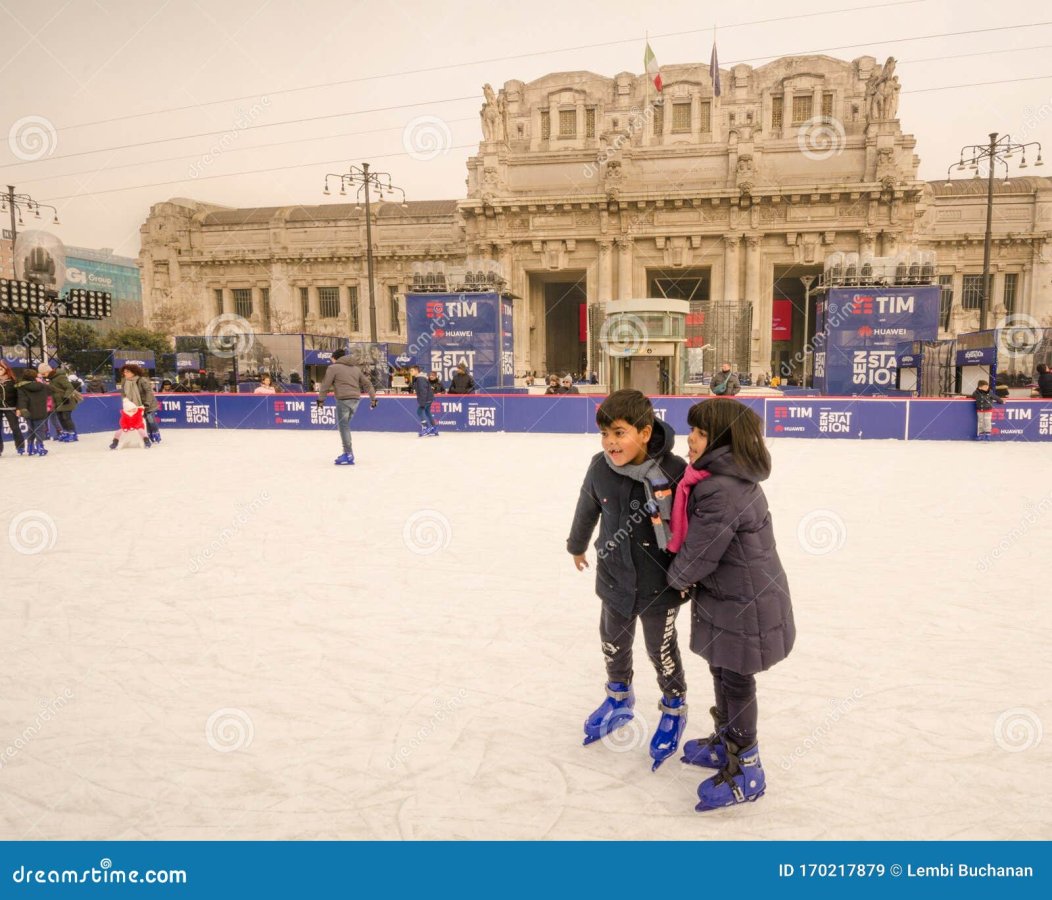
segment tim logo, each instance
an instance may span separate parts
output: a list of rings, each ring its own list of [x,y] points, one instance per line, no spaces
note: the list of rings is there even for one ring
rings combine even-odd
[[[998,409],[996,408],[992,410],[992,421],[1001,421],[1005,420],[1012,421],[1032,421],[1032,410],[1026,409]]]
[[[869,337],[873,335],[874,331],[872,327],[867,325],[860,327],[857,331],[858,335],[862,337]]]
[[[425,308],[426,318],[460,317],[477,316],[477,301],[427,301]]]
[[[451,413],[461,413],[464,405],[460,402],[443,402],[438,402],[439,409],[438,411],[444,414]]]
[[[776,406],[774,409],[774,415],[776,419],[787,418],[788,416],[788,407],[782,406]]]
[[[166,412],[179,412],[182,408],[182,402],[175,400],[161,400],[161,407]]]
[[[812,407],[796,407],[776,406],[774,409],[774,416],[776,419],[793,418],[812,418]]]
[[[819,431],[825,433],[850,433],[851,427],[851,420],[853,413],[849,412],[837,412],[826,410],[821,410],[819,417]]]
[[[306,406],[305,401],[287,401],[277,400],[274,404],[274,409],[276,413],[287,412],[302,412],[306,410]]]
[[[852,314],[857,315],[868,315],[873,313],[873,297],[867,296],[856,295],[853,300],[852,310]]]

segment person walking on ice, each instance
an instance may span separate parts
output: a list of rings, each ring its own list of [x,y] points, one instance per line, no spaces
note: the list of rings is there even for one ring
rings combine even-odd
[[[585,551],[597,523],[601,527],[597,544],[596,591],[601,601],[600,638],[606,669],[606,698],[584,722],[585,745],[600,740],[634,718],[633,649],[637,620],[642,622],[644,640],[662,695],[660,720],[649,747],[654,769],[675,752],[686,721],[686,684],[674,622],[685,597],[666,583],[671,556],[667,549],[674,486],[686,468],[683,460],[673,454],[675,437],[672,427],[656,418],[650,400],[638,390],[625,389],[611,394],[595,411],[601,436],[602,451],[592,458],[583,482],[566,546],[579,572],[588,567]]]
[[[688,412],[690,464],[678,485],[673,510],[670,549],[676,554],[669,569],[668,582],[673,589],[690,591],[692,606],[691,650],[708,661],[715,689],[714,732],[706,738],[686,742],[682,762],[719,770],[699,785],[697,811],[704,811],[756,800],[765,793],[765,777],[759,755],[755,673],[765,671],[788,656],[793,647],[796,633],[787,579],[778,556],[768,504],[760,484],[771,474],[771,458],[764,443],[762,418],[740,402],[719,397],[695,404]]]
[[[350,423],[359,404],[363,392],[369,395],[371,408],[375,409],[377,405],[375,389],[362,370],[343,349],[336,349],[332,355],[332,364],[328,366],[323,381],[319,387],[318,406],[322,407],[329,392],[333,392],[336,402],[337,424],[341,439],[343,452],[333,462],[337,465],[354,465],[354,459]]]
[[[434,398],[434,391],[429,378],[423,375],[418,365],[412,365],[409,370],[417,401],[417,411],[420,422],[420,428],[419,437],[430,436],[438,436],[437,427],[431,412],[431,404]]]

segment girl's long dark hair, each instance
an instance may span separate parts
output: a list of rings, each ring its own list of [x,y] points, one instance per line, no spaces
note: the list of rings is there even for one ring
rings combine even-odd
[[[687,419],[689,425],[704,432],[708,439],[706,453],[723,446],[729,446],[735,459],[743,468],[759,474],[769,473],[771,468],[771,458],[764,441],[764,421],[750,408],[735,400],[727,398],[715,398],[700,402],[689,408]]]

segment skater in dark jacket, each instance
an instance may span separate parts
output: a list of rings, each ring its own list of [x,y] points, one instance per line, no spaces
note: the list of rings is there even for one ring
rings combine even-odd
[[[439,377],[437,372],[433,371],[428,374],[428,381],[434,394],[446,393],[446,389]]]
[[[26,419],[29,429],[29,455],[45,456],[48,452],[43,442],[47,432],[47,423],[49,415],[48,401],[52,396],[52,389],[47,383],[37,379],[38,373],[35,369],[27,368],[23,372],[23,380],[17,384],[17,396],[18,414]]]
[[[969,396],[976,402],[977,422],[977,440],[989,440],[992,429],[992,409],[995,404],[1003,404],[1003,399],[990,389],[988,381],[978,381],[976,390]]]
[[[22,432],[20,420],[16,412],[17,406],[17,377],[9,365],[4,361],[0,359],[0,414],[7,422],[11,430],[18,454],[23,455],[25,451],[25,438]],[[0,455],[3,451],[2,422],[0,422]]]
[[[60,369],[53,369],[48,363],[41,363],[38,367],[39,374],[48,381],[53,391],[54,407],[54,414],[59,423],[57,440],[61,442],[78,442],[78,437],[72,413],[83,399],[79,391],[75,388],[67,374]]]
[[[567,545],[579,572],[588,567],[585,553],[597,522],[601,528],[597,542],[596,589],[602,603],[600,634],[607,672],[606,699],[585,721],[585,745],[600,739],[632,719],[634,703],[632,653],[637,619],[642,622],[645,644],[662,692],[661,718],[649,749],[655,768],[676,750],[686,719],[686,686],[674,622],[684,596],[667,585],[669,525],[673,490],[686,465],[674,454],[674,429],[656,418],[650,400],[638,390],[620,390],[609,396],[597,409],[596,422],[600,429],[603,451],[594,456],[584,477]]]
[[[472,377],[468,372],[465,364],[461,363],[457,365],[455,373],[452,377],[448,393],[451,394],[470,394],[476,392],[476,385]]]
[[[669,585],[692,592],[692,650],[708,661],[715,685],[715,732],[706,739],[688,741],[684,748],[684,762],[721,770],[698,787],[699,811],[755,800],[765,792],[765,779],[757,748],[757,717],[755,673],[766,670],[789,655],[795,641],[795,627],[787,579],[778,556],[768,505],[760,484],[770,475],[771,461],[763,440],[764,426],[758,414],[736,401],[720,397],[693,405],[688,414],[690,465],[679,484],[673,511],[671,548],[676,554],[669,571]]]
[[[422,374],[418,366],[412,365],[410,369],[410,375],[412,379],[412,385],[416,395],[418,417],[420,421],[420,430],[419,437],[428,436],[438,436],[437,428],[431,412],[431,404],[434,398],[434,391],[428,378]]]

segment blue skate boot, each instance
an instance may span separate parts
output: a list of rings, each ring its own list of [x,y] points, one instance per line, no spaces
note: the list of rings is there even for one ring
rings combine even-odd
[[[656,771],[664,761],[676,751],[687,720],[687,706],[683,697],[673,697],[663,696],[658,708],[661,712],[661,717],[650,744],[650,754],[653,760],[652,771]]]
[[[721,717],[716,707],[712,707],[710,711],[715,723],[715,730],[709,737],[700,739],[693,739],[684,744],[681,761],[688,764],[717,769],[724,768],[727,764],[726,746],[724,742],[727,724]]]
[[[76,432],[67,432],[66,434],[65,441],[68,443],[79,442],[78,433]]]
[[[631,686],[620,682],[609,682],[606,686],[607,697],[603,702],[586,720],[584,725],[585,737],[582,745],[586,746],[601,739],[628,722],[634,717],[633,709],[635,702],[634,692]]]
[[[765,791],[765,777],[758,751],[758,746],[755,742],[749,747],[742,749],[729,738],[724,738],[728,762],[717,774],[702,782],[698,788],[699,803],[695,807],[695,811],[707,811],[757,800]]]
[[[37,446],[36,455],[37,455],[42,457],[48,455],[49,451],[45,448],[42,442],[38,438],[37,442]]]
[[[155,431],[151,433],[150,432],[149,437],[152,442],[156,444],[162,442],[161,434],[159,431]]]
[[[20,456],[25,455],[27,447],[23,444],[16,447],[17,454]]]
[[[334,464],[338,466],[347,465],[354,465],[354,458],[353,454],[343,453],[334,460]]]

